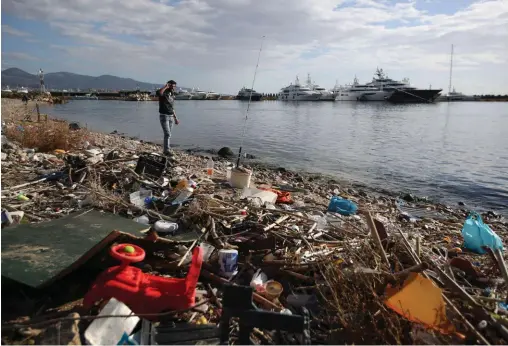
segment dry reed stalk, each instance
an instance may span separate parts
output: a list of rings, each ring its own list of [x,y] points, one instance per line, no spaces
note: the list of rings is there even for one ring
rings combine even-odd
[[[88,132],[83,129],[75,131],[70,130],[67,122],[58,121],[38,122],[26,122],[15,125],[7,126],[6,133],[7,138],[19,143],[26,148],[36,148],[40,152],[51,152],[57,149],[70,150],[80,147]]]

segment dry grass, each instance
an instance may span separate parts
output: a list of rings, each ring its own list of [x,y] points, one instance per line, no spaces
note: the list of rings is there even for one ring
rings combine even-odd
[[[324,289],[320,289],[321,296],[327,303],[327,319],[330,324],[330,335],[332,343],[361,344],[415,344],[412,332],[413,324],[386,307],[384,303],[385,297],[384,293],[387,283],[384,277],[380,275],[369,273],[356,272],[353,268],[381,268],[382,261],[377,252],[368,241],[357,241],[355,246],[346,247],[341,257],[345,259],[344,266],[329,262],[321,267],[321,272],[326,282]],[[458,341],[451,336],[441,334],[427,329],[427,333],[431,334],[442,344],[452,344]],[[394,258],[395,262],[405,262],[406,255],[401,247],[395,246],[390,250],[399,255]]]
[[[60,121],[48,121],[38,123],[26,122],[9,125],[6,130],[6,135],[8,139],[18,142],[25,148],[36,148],[40,152],[50,152],[56,149],[70,150],[80,147],[87,136],[87,131],[83,129],[76,131],[70,130],[68,122]]]

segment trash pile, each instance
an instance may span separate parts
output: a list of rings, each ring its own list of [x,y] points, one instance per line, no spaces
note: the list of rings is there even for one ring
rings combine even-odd
[[[117,136],[91,133],[75,149],[41,153],[2,138],[2,266],[34,265],[25,258],[36,258],[39,266],[52,258],[43,254],[58,254],[59,261],[73,264],[33,284],[39,293],[30,292],[40,304],[30,311],[4,313],[2,342],[118,344],[248,343],[261,344],[409,344],[508,343],[508,280],[502,239],[508,239],[508,221],[493,212],[481,214],[420,201],[408,202],[398,198],[355,189],[322,176],[273,169],[255,163],[236,168],[227,158],[200,156],[176,151],[171,159],[158,155],[159,146]],[[129,223],[124,226],[114,220],[114,229],[78,241],[83,245],[90,240],[90,247],[66,259],[66,242],[74,242],[85,233],[71,221],[89,216],[88,233],[100,228],[102,215],[112,215]],[[19,272],[2,269],[2,276],[28,285],[33,278],[23,278]],[[23,234],[39,236],[32,242],[45,250],[28,246]],[[41,225],[37,232],[22,232],[31,224]],[[76,286],[81,293],[61,302]],[[45,243],[42,239],[46,231],[52,234]],[[64,226],[50,226],[60,218]],[[18,308],[24,304],[11,299]]]

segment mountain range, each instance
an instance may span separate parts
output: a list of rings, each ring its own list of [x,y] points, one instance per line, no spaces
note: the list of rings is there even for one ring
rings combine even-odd
[[[139,87],[142,90],[153,90],[155,86],[160,88],[161,84],[140,82],[130,78],[125,78],[109,75],[102,75],[97,77],[66,72],[45,73],[44,78],[45,85],[47,89],[79,89],[83,90],[94,89],[125,90],[134,90]],[[29,88],[39,88],[39,75],[31,74],[18,68],[8,68],[1,72],[1,81],[2,87],[8,86],[13,89],[23,86]]]

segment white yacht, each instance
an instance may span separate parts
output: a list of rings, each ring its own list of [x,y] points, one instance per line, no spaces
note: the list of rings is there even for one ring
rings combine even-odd
[[[307,87],[311,90],[319,93],[320,95],[320,101],[335,101],[336,96],[325,88],[317,84],[311,80],[310,74],[308,74],[307,83]]]
[[[2,91],[2,92],[11,93],[12,93],[12,91],[9,87],[8,84]]]
[[[381,90],[388,91],[414,89],[416,88],[411,87],[409,83],[409,79],[405,78],[401,81],[396,81],[392,79],[387,77],[384,73],[382,69],[377,68],[374,76],[371,83],[367,83],[367,85],[378,88]]]
[[[23,93],[28,94],[28,89],[26,87],[22,87],[18,89],[17,92],[19,93]]]
[[[470,101],[475,100],[475,97],[470,95],[466,95],[460,92],[456,92],[455,88],[453,88],[453,90],[448,93],[448,94],[440,96],[436,99],[439,101]]]
[[[281,89],[279,93],[278,99],[285,101],[319,101],[321,94],[318,92],[314,91],[309,88],[305,86],[301,86],[299,80],[298,75],[294,84],[292,83],[288,86]]]
[[[355,77],[353,84],[340,88],[337,92],[336,100],[339,101],[385,101],[387,97],[391,95],[391,92],[388,92],[381,90],[377,87],[371,85],[365,84],[359,84],[357,78]]]
[[[206,99],[206,97],[207,93],[205,91],[198,89],[200,88],[195,89],[193,88],[191,92],[191,100],[202,100]]]
[[[335,99],[336,99],[341,89],[342,91],[343,87],[338,84],[338,80],[336,80],[336,82],[334,86],[330,91],[335,97]]]
[[[205,98],[208,100],[216,100],[220,99],[220,94],[213,91],[211,91],[207,93]]]
[[[188,91],[184,89],[179,89],[175,94],[175,100],[189,100],[191,99],[193,95]]]

